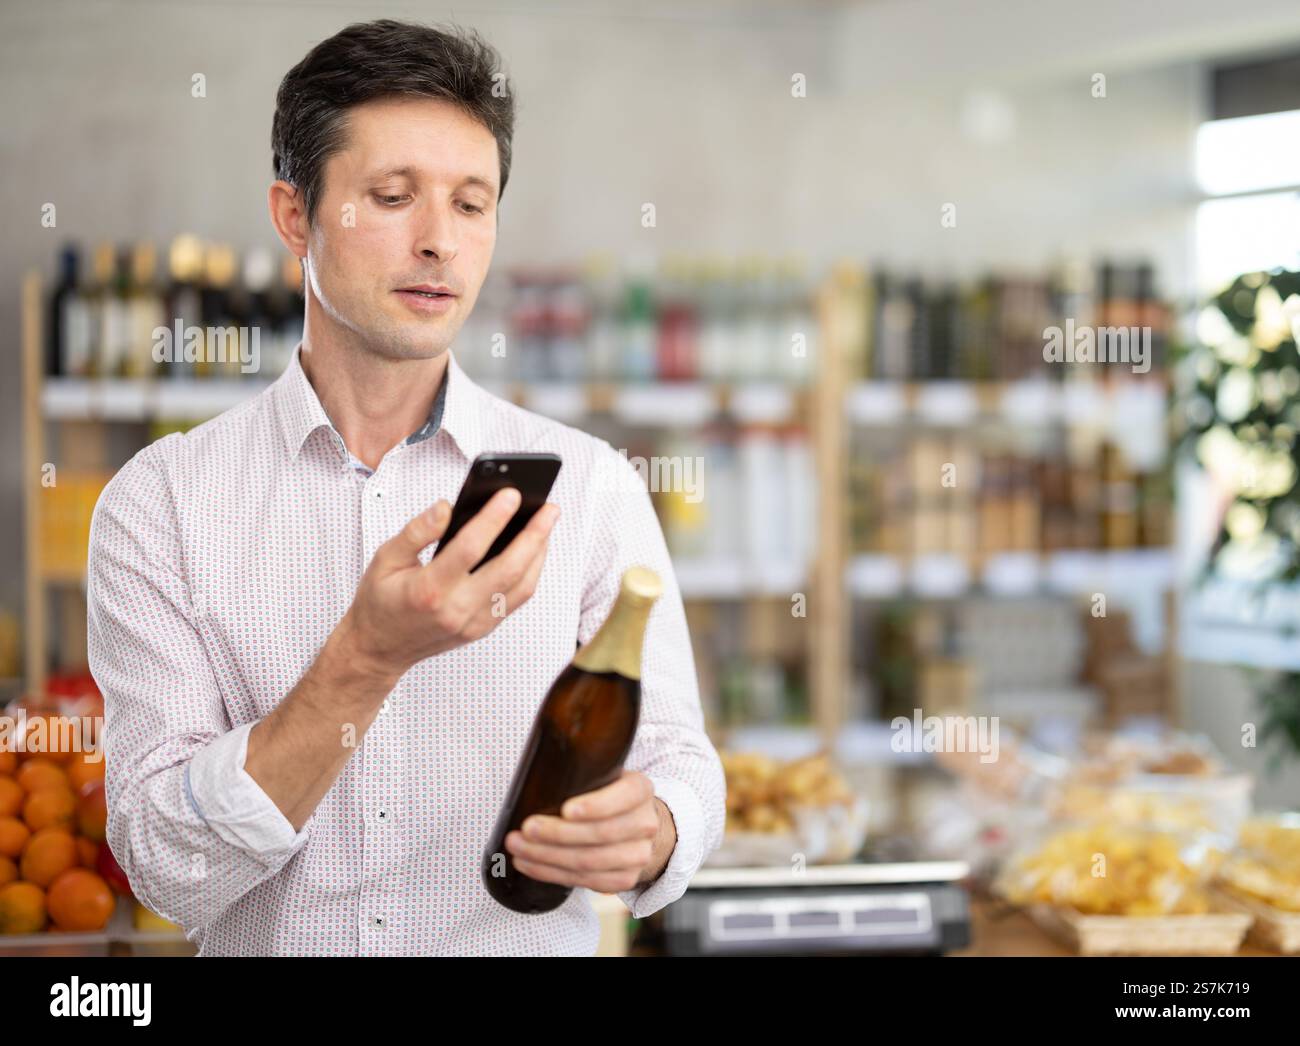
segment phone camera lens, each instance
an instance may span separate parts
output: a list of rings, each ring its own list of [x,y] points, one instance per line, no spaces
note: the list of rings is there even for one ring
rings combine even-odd
[[[498,472],[503,473],[507,472],[509,467],[507,463],[501,463],[498,467]]]

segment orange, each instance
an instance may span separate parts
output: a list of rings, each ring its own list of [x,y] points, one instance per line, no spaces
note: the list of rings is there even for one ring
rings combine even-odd
[[[20,810],[23,801],[24,791],[17,781],[10,777],[0,775],[0,816],[14,816]]]
[[[0,775],[11,775],[15,773],[17,766],[17,758],[14,752],[0,749]]]
[[[92,840],[79,837],[76,840],[78,855],[78,861],[81,866],[90,869],[95,869],[98,855],[98,844]]]
[[[47,919],[44,890],[30,882],[15,881],[0,887],[0,934],[24,934],[37,933],[44,929]]]
[[[74,791],[80,792],[85,785],[93,781],[103,781],[105,774],[105,764],[102,758],[92,762],[85,755],[80,753],[73,756],[66,769],[68,780]]]
[[[105,840],[107,812],[104,785],[100,782],[91,782],[82,791],[77,801],[77,824],[81,834],[87,838],[98,842]]]
[[[20,871],[23,879],[43,888],[47,887],[61,874],[78,864],[78,852],[75,839],[71,833],[61,828],[45,828],[34,833],[24,849],[20,861]]]
[[[98,931],[106,925],[115,908],[115,899],[111,890],[101,877],[90,870],[74,868],[63,873],[50,886],[45,900],[50,919],[58,929],[68,931]]]
[[[11,858],[0,856],[0,887],[18,879],[18,869],[16,864]]]
[[[24,790],[30,793],[42,788],[57,786],[69,788],[68,779],[62,768],[51,762],[43,755],[31,758],[24,761],[15,774],[15,779]]]
[[[23,819],[34,832],[51,827],[71,827],[77,815],[77,798],[67,787],[50,787],[31,792],[24,801],[23,810]]]
[[[31,835],[31,831],[23,821],[15,817],[3,816],[0,819],[0,856],[16,858],[21,854]]]

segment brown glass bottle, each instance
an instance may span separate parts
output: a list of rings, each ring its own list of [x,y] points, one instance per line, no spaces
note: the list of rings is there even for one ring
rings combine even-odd
[[[520,913],[540,913],[554,910],[566,901],[573,887],[535,880],[516,870],[504,840],[533,814],[559,816],[563,803],[571,797],[609,785],[619,777],[636,732],[639,717],[641,652],[647,618],[662,589],[658,575],[643,567],[631,567],[623,575],[619,594],[606,621],[553,683],[537,715],[482,861],[482,876],[488,892],[502,905]]]

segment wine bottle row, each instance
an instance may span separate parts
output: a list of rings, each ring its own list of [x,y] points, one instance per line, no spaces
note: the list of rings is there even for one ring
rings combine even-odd
[[[204,243],[192,235],[180,235],[171,243],[162,272],[155,245],[144,242],[121,248],[102,242],[91,252],[88,270],[80,247],[70,243],[61,252],[58,278],[49,297],[45,370],[49,376],[76,378],[208,378],[273,377],[282,372],[301,336],[303,324],[302,273],[297,258],[256,247],[240,258],[229,244]]]
[[[865,337],[850,349],[849,376],[857,380],[933,380],[1006,381],[1042,377],[1052,381],[1064,380],[1071,371],[1090,371],[1078,377],[1102,379],[1119,374],[1158,375],[1164,370],[1172,327],[1172,311],[1157,295],[1154,267],[1145,262],[1131,266],[1105,260],[1094,270],[1082,265],[1061,265],[1042,278],[1028,278],[989,274],[967,284],[876,271],[863,289],[868,320]]]
[[[1167,547],[1171,541],[1172,490],[1167,470],[1137,472],[1114,443],[1104,440],[1089,450],[1060,455],[1028,453],[996,447],[972,447],[967,436],[923,435],[900,448],[855,455],[850,468],[850,531],[852,552],[907,557],[934,554],[952,554],[974,565],[998,553]]]

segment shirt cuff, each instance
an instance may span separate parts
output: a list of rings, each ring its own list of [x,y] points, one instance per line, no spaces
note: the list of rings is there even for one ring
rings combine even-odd
[[[675,848],[668,863],[658,878],[647,885],[618,893],[619,897],[629,909],[634,918],[645,918],[681,897],[703,860],[704,819],[699,798],[689,786],[678,780],[651,776],[655,794],[669,809],[675,824],[677,838]]]
[[[298,849],[307,839],[314,814],[299,832],[295,833],[290,822],[245,769],[248,737],[255,723],[247,723],[220,736],[191,758],[186,767],[185,784],[188,797],[196,813],[225,842],[260,857],[279,858]]]

